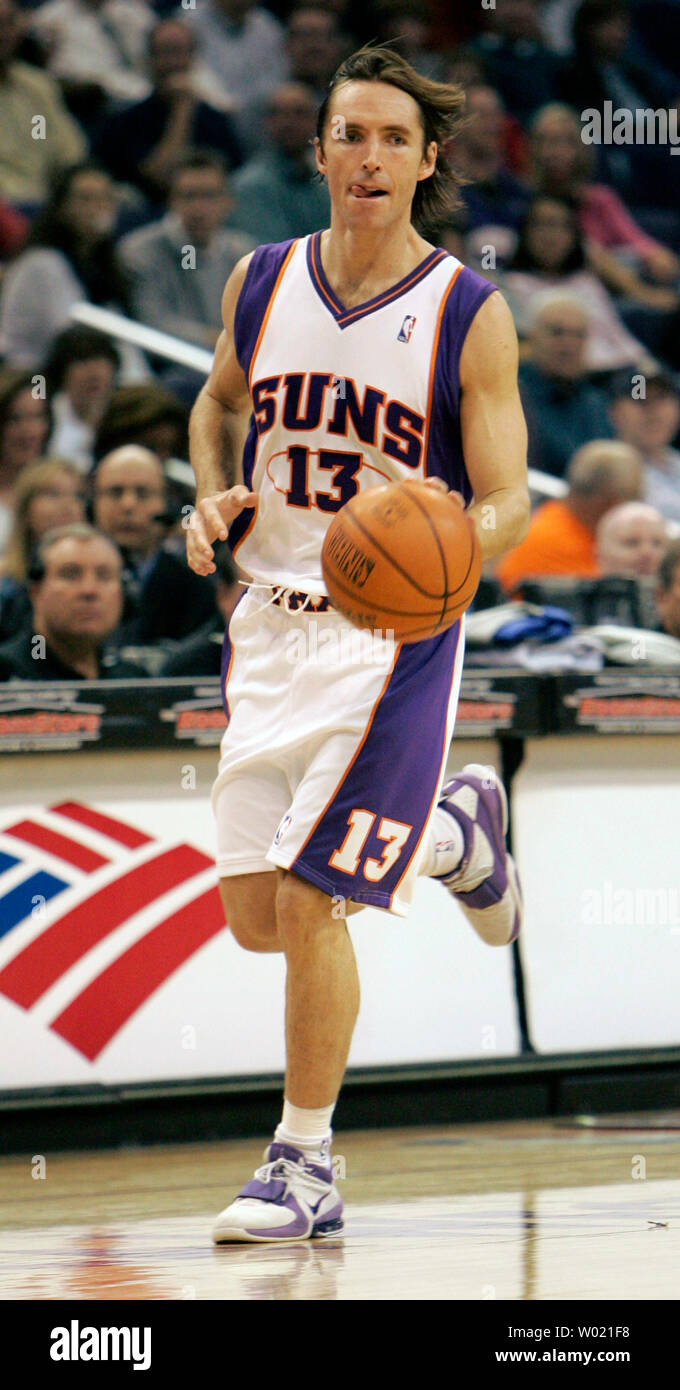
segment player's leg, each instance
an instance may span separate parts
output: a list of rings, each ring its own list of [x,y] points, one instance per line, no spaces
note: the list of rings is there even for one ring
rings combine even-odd
[[[256,952],[281,952],[283,948],[279,939],[276,915],[277,873],[268,871],[221,878],[219,886],[227,924],[238,943],[245,949]]]
[[[448,781],[443,789],[429,827],[420,868],[421,873],[438,879],[449,889],[472,927],[487,944],[496,946],[507,945],[517,937],[521,925],[522,897],[516,866],[506,847],[508,820],[507,797],[501,781],[493,767],[470,764]]]
[[[280,870],[276,874],[251,876],[277,881],[274,895],[267,884],[249,891],[242,878],[231,895],[226,881],[225,903],[237,914],[235,936],[253,950],[283,949],[286,959],[286,1075],[283,1117],[265,1154],[265,1163],[232,1203],[218,1216],[212,1235],[216,1243],[299,1240],[338,1233],[342,1228],[342,1201],[334,1184],[330,1150],[332,1114],[344,1073],[359,1005],[359,983],[353,945],[333,898],[294,874]],[[275,931],[269,934],[253,925],[255,910],[274,909]]]

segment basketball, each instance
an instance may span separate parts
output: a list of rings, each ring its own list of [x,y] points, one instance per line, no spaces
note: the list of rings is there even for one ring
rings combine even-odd
[[[420,481],[406,481],[372,488],[356,495],[337,513],[326,533],[322,553],[322,571],[330,603],[359,628],[393,631],[396,641],[414,642],[434,636],[451,626],[469,606],[477,590],[481,571],[481,555],[475,526],[456,499]]]

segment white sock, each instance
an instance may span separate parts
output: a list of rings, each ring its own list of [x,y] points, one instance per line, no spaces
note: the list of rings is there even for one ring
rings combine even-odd
[[[464,852],[464,839],[461,827],[451,814],[441,807],[437,807],[430,822],[426,837],[426,844],[419,865],[419,874],[424,876],[447,877],[455,872],[462,860]]]
[[[319,1109],[307,1109],[294,1106],[288,1100],[284,1099],[282,1119],[275,1132],[275,1141],[289,1144],[301,1150],[307,1157],[319,1159],[322,1155],[322,1145],[325,1140],[330,1141],[332,1135],[331,1120],[335,1104]]]

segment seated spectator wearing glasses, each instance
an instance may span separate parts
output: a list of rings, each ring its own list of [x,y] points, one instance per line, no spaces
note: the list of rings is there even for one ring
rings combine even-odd
[[[561,289],[577,296],[589,313],[590,323],[585,365],[588,371],[611,371],[642,359],[647,351],[630,333],[619,316],[613,300],[602,282],[589,266],[586,248],[579,230],[576,211],[565,201],[540,195],[531,203],[521,230],[516,252],[507,270],[496,276],[499,286],[506,294],[520,338],[527,334],[532,299],[540,290]],[[658,295],[670,296],[666,305],[670,311],[673,297],[669,291],[650,288],[653,307],[657,307]],[[643,289],[640,303],[645,302],[647,291]]]
[[[596,547],[596,531],[601,518],[612,509],[640,498],[642,483],[642,464],[636,449],[617,441],[595,440],[581,447],[571,459],[567,472],[568,491],[565,498],[543,502],[533,513],[527,535],[521,544],[502,558],[496,569],[496,576],[505,590],[511,593],[523,579],[554,574],[590,579],[600,573]]]
[[[150,450],[135,444],[124,445],[102,458],[95,468],[93,479],[93,511],[95,524],[122,551],[125,607],[117,637],[120,643],[150,644],[160,639],[181,640],[215,615],[214,590],[188,568],[183,551],[176,550],[165,538],[174,518],[166,516],[166,482],[160,458]]]
[[[96,431],[115,386],[120,364],[120,355],[113,342],[104,335],[84,325],[77,325],[66,329],[55,339],[48,359],[43,368],[53,412],[53,429],[48,445],[49,453],[69,458],[84,473],[89,472],[93,459],[93,448]]]
[[[119,624],[123,601],[120,554],[112,543],[89,525],[72,524],[48,531],[39,542],[29,570],[29,589],[33,610],[33,623],[0,649],[0,680],[16,679],[29,681],[122,679],[145,675],[139,668],[118,658],[105,644]]]
[[[660,372],[647,374],[629,372],[618,375],[610,385],[610,414],[618,437],[633,445],[641,452],[644,468],[644,500],[656,508],[669,520],[680,522],[680,450],[671,446],[680,428],[680,397],[676,384],[668,374]]]
[[[602,390],[590,383],[586,376],[586,359],[589,334],[589,315],[576,296],[549,293],[537,297],[532,306],[532,317],[529,321],[529,357],[521,363],[519,373],[520,390],[528,426],[530,466],[558,477],[564,476],[569,460],[575,451],[590,440],[611,438],[614,432],[607,410],[607,398]]]
[[[270,143],[238,171],[232,182],[235,201],[229,224],[243,231],[258,244],[282,241],[295,237],[303,237],[327,225],[330,213],[330,205],[326,186],[317,180],[312,146],[317,116],[316,105],[308,89],[298,83],[286,83],[272,92],[267,109],[267,129]]]
[[[221,155],[229,169],[237,167],[243,160],[243,149],[232,116],[205,97],[205,81],[196,63],[196,42],[194,28],[198,21],[198,14],[193,17],[191,26],[176,18],[159,20],[150,31],[148,42],[148,62],[152,90],[145,99],[114,114],[101,127],[92,145],[96,156],[119,182],[136,186],[159,212],[164,208],[173,171],[193,148],[210,149]]]
[[[78,468],[67,459],[48,458],[24,468],[19,476],[14,492],[14,516],[6,550],[0,562],[0,642],[7,640],[31,620],[31,609],[27,580],[30,556],[41,536],[55,527],[85,521],[85,487]]]
[[[233,205],[227,181],[227,169],[221,157],[209,151],[196,151],[182,160],[173,173],[170,186],[169,211],[160,221],[132,232],[119,243],[119,251],[131,278],[131,298],[135,317],[142,323],[210,349],[214,348],[221,329],[220,307],[223,288],[237,261],[255,247],[251,238],[224,225]]]
[[[660,630],[680,640],[680,538],[676,538],[666,548],[660,562],[656,576],[657,584],[655,598]]]
[[[668,542],[666,522],[661,514],[654,508],[643,502],[631,501],[615,507],[606,513],[599,522],[596,535],[596,543],[599,571],[602,575],[611,575],[623,577],[648,578],[656,575]]]
[[[0,350],[13,366],[31,367],[46,358],[58,333],[69,325],[71,310],[80,300],[126,312],[128,307],[127,281],[115,248],[113,233],[117,202],[116,193],[108,173],[96,165],[87,162],[67,170],[57,181],[50,199],[33,225],[24,250],[5,272],[0,291]],[[120,349],[124,375],[133,381],[149,375],[140,352],[130,344]]]

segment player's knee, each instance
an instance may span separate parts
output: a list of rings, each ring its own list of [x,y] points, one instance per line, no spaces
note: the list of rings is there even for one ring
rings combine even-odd
[[[306,936],[308,933],[318,931],[325,921],[334,921],[331,910],[332,900],[323,892],[308,882],[289,872],[283,872],[277,889],[276,902],[276,918],[279,938],[285,949]],[[342,917],[338,922],[342,926]]]
[[[227,924],[238,944],[244,949],[256,952],[270,952],[282,949],[278,937],[273,903],[259,903],[257,894],[253,895],[249,884],[245,892],[237,880],[223,880],[219,884]]]

